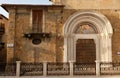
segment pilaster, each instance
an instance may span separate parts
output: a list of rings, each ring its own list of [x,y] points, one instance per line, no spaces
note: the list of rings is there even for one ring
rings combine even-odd
[[[15,24],[16,18],[15,20],[16,16],[16,10],[15,9],[11,9],[9,10],[10,16],[9,14],[10,18],[9,16],[10,20],[9,18],[9,23],[7,35],[8,35],[7,38],[7,62],[12,62],[14,58],[14,46],[15,42],[14,44],[15,40],[14,41],[15,37]]]

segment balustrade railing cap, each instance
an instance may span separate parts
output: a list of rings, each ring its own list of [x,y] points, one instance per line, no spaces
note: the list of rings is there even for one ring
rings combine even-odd
[[[22,61],[15,61],[19,63]]]

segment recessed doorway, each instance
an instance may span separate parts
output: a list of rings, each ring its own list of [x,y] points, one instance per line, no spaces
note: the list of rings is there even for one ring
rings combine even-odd
[[[87,11],[83,12],[79,11],[69,17],[65,24],[64,29],[64,61],[66,62],[70,61],[77,62],[85,63],[83,62],[94,62],[95,64],[95,60],[97,62],[112,62],[112,44],[111,42],[113,31],[112,27],[108,19],[102,14],[95,12],[91,11]],[[88,44],[92,44],[92,46],[90,45]],[[83,47],[82,47],[81,46],[85,46]],[[80,47],[82,48],[80,49]],[[86,43],[87,42],[89,43]],[[85,50],[82,50],[83,49]]]

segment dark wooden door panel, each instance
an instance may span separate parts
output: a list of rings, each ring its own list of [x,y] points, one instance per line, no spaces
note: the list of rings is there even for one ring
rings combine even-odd
[[[76,48],[76,62],[83,63],[95,63],[96,55],[96,47],[93,39],[79,39],[78,41],[77,39]]]

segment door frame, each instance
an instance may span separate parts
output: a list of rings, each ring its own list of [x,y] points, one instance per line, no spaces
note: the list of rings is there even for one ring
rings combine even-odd
[[[76,62],[76,43],[78,39],[93,39],[95,41],[96,49],[96,61],[100,60],[100,45],[99,34],[67,34],[65,38],[64,39],[64,47],[67,47],[65,48],[64,49],[64,62],[66,62],[71,61]]]
[[[95,46],[96,50],[96,58],[94,59],[96,59],[95,61],[96,63],[96,60],[101,60],[100,59],[100,55],[99,52],[100,54],[99,49],[99,41],[97,37],[97,34],[75,34],[75,38],[74,49],[75,47],[74,52],[74,60],[75,58],[74,62],[76,62],[76,43],[78,39],[93,39],[96,47]]]

